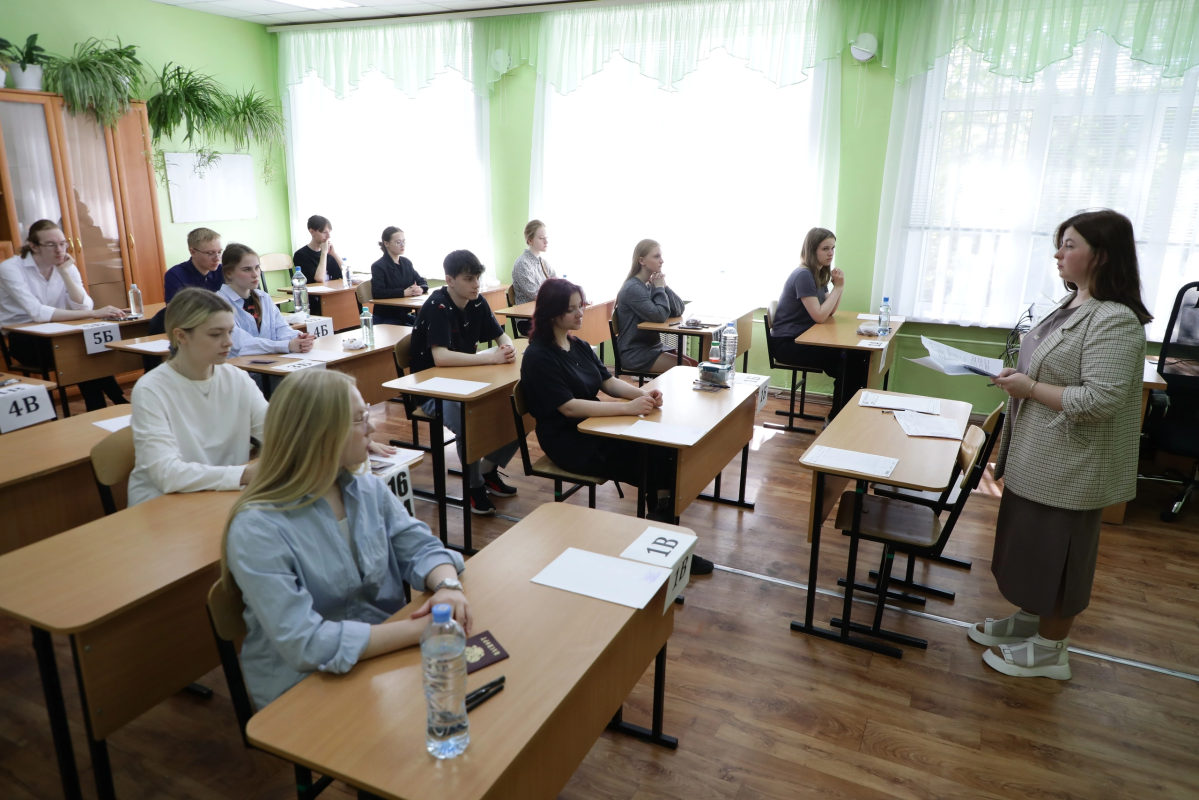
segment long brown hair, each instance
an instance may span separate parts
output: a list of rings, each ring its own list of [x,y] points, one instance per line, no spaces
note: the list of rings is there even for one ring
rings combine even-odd
[[[626,280],[637,275],[641,268],[640,259],[647,256],[656,248],[660,246],[657,241],[650,239],[642,239],[636,246],[633,255],[631,268]]]
[[[35,222],[30,226],[27,237],[27,242],[21,248],[20,254],[22,258],[27,257],[33,252],[33,245],[37,245],[42,243],[38,234],[44,231],[51,230],[61,230],[61,227],[56,223],[48,219],[42,219]]]
[[[1120,302],[1130,308],[1142,324],[1148,324],[1153,318],[1141,299],[1141,286],[1133,225],[1127,217],[1110,208],[1077,213],[1059,225],[1054,236],[1055,247],[1061,249],[1067,228],[1073,228],[1091,247],[1095,260],[1091,273],[1090,293],[1096,300]],[[1074,291],[1079,287],[1065,280],[1065,288]]]
[[[242,259],[248,255],[259,256],[257,252],[248,246],[240,243],[231,243],[225,247],[221,259],[222,273],[227,284],[231,275],[239,265]]]
[[[826,265],[819,265],[817,257],[817,252],[821,244],[829,238],[837,239],[832,231],[819,227],[814,227],[806,234],[801,251],[801,262],[814,276],[817,287],[826,287],[831,279],[831,267]]]

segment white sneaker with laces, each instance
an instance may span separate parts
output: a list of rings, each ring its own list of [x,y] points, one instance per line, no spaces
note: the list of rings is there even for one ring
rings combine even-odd
[[[1018,611],[1005,619],[995,620],[989,617],[983,622],[970,626],[968,633],[969,639],[986,646],[993,646],[1019,643],[1038,633],[1040,616]]]
[[[1057,680],[1071,680],[1072,674],[1068,659],[1068,639],[1053,641],[1037,635],[1017,644],[1003,644],[988,650],[983,654],[983,661],[996,670],[1006,675],[1018,677],[1045,677]]]

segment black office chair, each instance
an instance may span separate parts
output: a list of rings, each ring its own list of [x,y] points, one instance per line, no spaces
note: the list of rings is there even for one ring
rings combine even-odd
[[[1161,347],[1158,363],[1158,372],[1168,386],[1165,391],[1156,390],[1151,393],[1151,411],[1146,422],[1146,440],[1151,447],[1161,452],[1196,461],[1188,475],[1176,470],[1169,470],[1162,476],[1139,476],[1140,478],[1182,486],[1168,509],[1160,513],[1161,520],[1168,522],[1175,521],[1186,503],[1194,495],[1199,484],[1199,281],[1182,286],[1176,297]]]
[[[645,371],[634,371],[623,368],[622,363],[619,339],[618,308],[614,307],[609,324],[614,360],[614,366],[613,373],[616,378],[626,375],[636,377],[638,381],[638,386],[642,386],[645,380],[657,377],[660,373]]]
[[[775,339],[771,336],[773,317],[778,302],[772,302],[763,319],[765,327],[769,365],[772,370],[787,370],[791,371],[789,411],[776,410],[775,414],[789,418],[787,424],[765,423],[764,427],[773,429],[814,434],[816,430],[794,426],[794,419],[803,419],[819,421],[827,424],[827,417],[805,413],[807,376],[809,372],[822,372],[821,369],[797,365],[788,363],[776,355]],[[795,405],[797,382],[800,393],[800,412],[795,412]],[[797,374],[802,374],[802,379],[797,380]]]

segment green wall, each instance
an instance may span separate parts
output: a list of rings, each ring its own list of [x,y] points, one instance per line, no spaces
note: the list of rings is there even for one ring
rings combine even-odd
[[[209,74],[231,90],[255,88],[270,98],[278,98],[276,37],[266,32],[265,26],[144,0],[0,0],[0,37],[22,43],[31,33],[39,33],[39,43],[52,53],[68,55],[76,43],[91,37],[106,39],[119,37],[123,43],[137,45],[139,58],[156,74],[168,60]],[[285,164],[281,152],[277,158],[275,181],[268,184],[259,177],[257,188],[258,218],[254,220],[204,222],[221,233],[225,242],[240,241],[262,252],[290,252]],[[160,184],[158,193],[166,256],[169,265],[187,259],[186,235],[196,224],[172,224],[167,188]],[[261,166],[262,153],[252,148],[256,168]],[[168,142],[164,147],[168,152],[186,149]]]

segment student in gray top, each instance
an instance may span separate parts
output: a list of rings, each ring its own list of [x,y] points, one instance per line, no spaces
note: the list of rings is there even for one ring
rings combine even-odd
[[[524,229],[527,248],[516,260],[513,267],[512,276],[515,304],[531,303],[536,299],[539,288],[547,279],[559,277],[542,255],[548,247],[548,234],[544,222],[535,219],[529,222]]]
[[[623,368],[635,372],[663,373],[678,364],[677,350],[665,348],[658,333],[637,329],[641,322],[660,322],[683,314],[684,304],[677,294],[667,286],[663,269],[664,261],[659,243],[650,239],[642,239],[635,248],[630,271],[618,294],[616,308],[619,331],[619,349]],[[697,362],[684,354],[682,363],[694,367]]]

